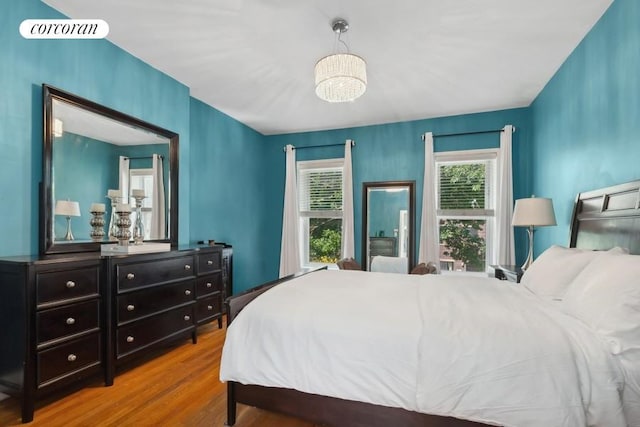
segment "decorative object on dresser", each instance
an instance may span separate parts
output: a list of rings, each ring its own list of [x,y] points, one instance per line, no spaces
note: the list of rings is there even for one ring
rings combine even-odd
[[[532,196],[531,198],[520,199],[516,200],[512,220],[512,226],[527,227],[528,241],[529,241],[528,254],[525,263],[521,266],[522,270],[526,270],[530,266],[533,261],[533,251],[534,227],[539,226],[556,226],[556,221],[552,201],[550,198],[537,198]]]
[[[35,256],[13,257],[0,260],[0,322],[4,325],[0,340],[0,391],[20,398],[22,405],[22,420],[29,423],[33,418],[35,400],[50,392],[92,376],[104,374],[104,303],[100,284],[101,264],[98,253],[82,255],[60,256],[54,259]]]
[[[104,239],[105,233],[103,228],[105,224],[104,216],[105,214],[105,203],[93,203],[90,209],[91,217],[90,222],[91,230],[90,235],[91,239],[95,242],[100,242]]]
[[[116,189],[109,189],[106,197],[110,200],[111,209],[111,213],[110,218],[108,229],[108,240],[113,241],[117,241],[116,235],[118,230],[116,224],[117,217],[116,210],[117,206],[121,203],[121,191]]]
[[[135,221],[132,234],[135,245],[139,245],[143,244],[144,236],[144,227],[142,219],[142,211],[143,201],[145,197],[144,190],[142,189],[132,189],[132,196],[135,200]]]
[[[61,200],[57,200],[55,210],[55,215],[63,216],[66,217],[67,222],[66,233],[64,239],[68,241],[75,240],[71,230],[71,216],[77,217],[81,216],[79,204],[77,201]]]

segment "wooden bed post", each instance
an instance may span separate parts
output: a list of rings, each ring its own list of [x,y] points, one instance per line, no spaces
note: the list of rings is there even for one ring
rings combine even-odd
[[[236,406],[234,382],[230,381],[227,384],[227,420],[225,424],[227,426],[233,426],[236,421]]]

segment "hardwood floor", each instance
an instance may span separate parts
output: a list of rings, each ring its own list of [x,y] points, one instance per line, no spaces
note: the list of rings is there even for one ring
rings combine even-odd
[[[141,360],[116,376],[114,386],[106,387],[97,379],[81,390],[40,400],[36,405],[34,421],[27,426],[65,427],[80,426],[223,426],[226,419],[226,385],[218,380],[221,352],[226,329],[218,330],[217,322],[199,328],[198,344],[194,345],[189,340],[168,349],[158,351],[159,356],[149,360]],[[239,404],[236,427],[309,427],[315,424]],[[19,400],[12,398],[0,401],[0,426],[10,426],[21,425]]]

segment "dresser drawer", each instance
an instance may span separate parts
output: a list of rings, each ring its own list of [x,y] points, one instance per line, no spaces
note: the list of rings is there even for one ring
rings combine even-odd
[[[73,340],[38,353],[37,360],[37,381],[39,386],[44,386],[50,383],[71,375],[77,375],[93,367],[99,366],[101,362],[101,356],[100,335],[96,333],[83,338]]]
[[[125,322],[171,308],[194,300],[194,280],[188,280],[177,284],[157,286],[152,288],[147,288],[140,291],[123,294],[117,297],[117,303],[118,323]]]
[[[86,331],[95,330],[99,330],[99,300],[96,300],[75,304],[53,309],[43,310],[37,313],[37,341],[38,345],[54,340]]]
[[[217,294],[197,300],[196,305],[196,320],[200,323],[209,319],[214,318],[221,314],[222,308],[221,297],[221,293],[217,293]]]
[[[117,286],[118,290],[126,290],[153,285],[159,283],[193,277],[195,273],[194,267],[194,256],[185,256],[182,257],[134,263],[124,263],[116,265]]]
[[[217,291],[222,291],[222,272],[219,272],[202,277],[196,278],[196,294],[198,297],[210,294]]]
[[[198,254],[198,274],[206,274],[220,270],[222,265],[222,250],[207,252]]]
[[[194,304],[160,314],[152,317],[137,321],[129,325],[118,328],[117,333],[117,357],[121,358],[141,349],[169,338],[178,333],[195,330],[194,308]]]
[[[51,272],[42,272],[36,274],[36,291],[37,295],[36,299],[38,305],[93,295],[98,297],[99,289],[99,268],[95,266],[79,269],[73,269]]]

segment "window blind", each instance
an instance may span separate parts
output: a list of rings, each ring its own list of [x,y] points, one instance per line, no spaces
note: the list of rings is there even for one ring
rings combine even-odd
[[[491,177],[494,169],[495,160],[482,160],[478,161],[452,162],[437,163],[438,185],[438,203],[439,213],[452,215],[493,215],[493,201]]]
[[[342,167],[338,168],[325,168],[303,169],[298,172],[299,208],[300,214],[313,214],[313,216],[319,216],[323,213],[328,214],[334,214],[341,211],[343,206],[342,189]]]

